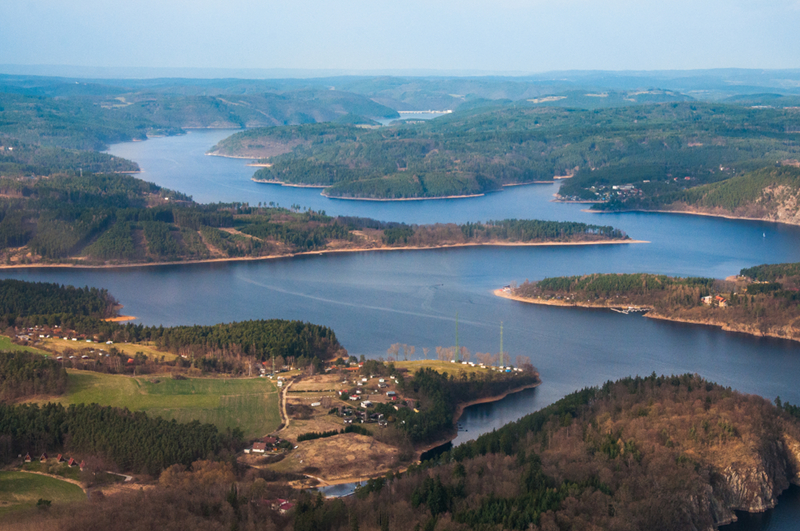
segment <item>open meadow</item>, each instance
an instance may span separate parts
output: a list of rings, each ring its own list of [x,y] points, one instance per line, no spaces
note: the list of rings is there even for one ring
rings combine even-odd
[[[12,471],[0,471],[0,517],[9,512],[23,508],[35,506],[39,499],[50,500],[54,505],[72,503],[86,500],[86,495],[80,487],[72,483],[51,477],[26,472]]]
[[[68,389],[66,395],[39,400],[39,402],[54,401],[66,405],[84,403],[90,403],[127,408],[133,411],[144,411],[150,415],[185,422],[196,420],[216,425],[219,429],[238,428],[249,438],[262,436],[275,430],[280,424],[277,388],[269,381],[262,378],[239,379],[225,378],[192,378],[177,380],[168,375],[152,375],[137,377],[104,374],[86,371],[68,370]]]

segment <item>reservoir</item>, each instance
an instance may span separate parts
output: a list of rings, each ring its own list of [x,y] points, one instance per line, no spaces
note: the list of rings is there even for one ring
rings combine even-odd
[[[512,356],[527,355],[542,374],[541,387],[508,397],[501,402],[468,408],[460,421],[467,431],[459,432],[456,444],[530,413],[580,388],[631,375],[697,373],[714,382],[745,392],[800,404],[800,343],[729,333],[710,327],[665,322],[603,310],[575,309],[531,305],[494,297],[491,291],[511,282],[598,272],[642,272],[724,278],[747,266],[800,260],[800,227],[694,216],[638,213],[594,214],[581,211],[586,205],[551,203],[558,184],[521,186],[473,199],[382,202],[335,200],[321,197],[318,190],[259,184],[249,180],[256,169],[245,165],[247,161],[206,156],[205,151],[233,131],[212,130],[113,146],[110,153],[139,162],[144,180],[189,194],[198,202],[233,201],[307,207],[334,215],[351,215],[411,223],[459,222],[522,218],[583,222],[616,226],[644,244],[572,247],[466,248],[439,250],[351,253],[260,261],[95,270],[40,269],[3,271],[2,277],[106,288],[125,306],[123,312],[148,325],[208,324],[251,319],[298,319],[331,327],[350,354],[381,358],[393,342],[414,345],[419,358],[424,349],[455,344],[455,317],[458,312],[459,343],[473,352],[498,352],[500,325],[503,321],[505,350]],[[795,502],[780,505],[797,509],[798,489],[792,490]],[[745,529],[790,529],[752,525]]]

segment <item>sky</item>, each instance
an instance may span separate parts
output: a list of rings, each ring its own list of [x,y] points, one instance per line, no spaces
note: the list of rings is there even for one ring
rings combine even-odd
[[[0,14],[0,65],[73,65],[91,67],[212,68],[249,69],[295,69],[364,72],[419,70],[453,72],[525,74],[561,70],[657,70],[717,68],[800,68],[800,0],[394,0],[182,0],[6,0]]]

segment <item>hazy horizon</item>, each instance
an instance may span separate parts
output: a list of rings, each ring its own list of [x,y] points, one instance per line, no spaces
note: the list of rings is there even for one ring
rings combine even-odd
[[[321,3],[304,0],[286,3],[235,0],[224,5],[201,0],[187,4],[168,0],[120,4],[97,0],[77,0],[67,3],[50,0],[34,0],[6,6],[0,22],[0,61],[8,71],[18,67],[39,68],[45,76],[67,68],[98,69],[184,69],[248,71],[285,71],[299,77],[310,77],[302,72],[327,72],[331,75],[375,75],[408,72],[422,75],[528,75],[559,71],[610,71],[623,72],[743,68],[748,69],[800,69],[800,34],[800,0],[774,0],[768,4],[751,0],[676,1],[664,3],[623,0],[509,0],[456,2],[444,0],[431,4],[415,0],[398,5],[357,0]]]

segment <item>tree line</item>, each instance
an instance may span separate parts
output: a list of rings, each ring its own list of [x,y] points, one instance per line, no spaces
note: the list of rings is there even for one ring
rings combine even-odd
[[[0,436],[5,437],[6,458],[29,452],[34,456],[44,452],[68,452],[87,457],[91,456],[102,459],[119,470],[154,475],[174,464],[190,465],[194,461],[211,456],[219,457],[237,451],[243,447],[242,434],[238,429],[220,433],[215,426],[194,421],[185,424],[148,417],[145,413],[91,404],[83,404],[66,406],[50,403],[45,405],[14,405],[0,404]]]
[[[24,397],[39,395],[60,395],[66,390],[67,382],[67,373],[55,360],[26,352],[18,351],[0,352],[0,402],[9,402]]]

